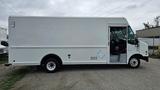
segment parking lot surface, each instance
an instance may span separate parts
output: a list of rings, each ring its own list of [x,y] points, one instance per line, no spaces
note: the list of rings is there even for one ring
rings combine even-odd
[[[17,82],[15,84],[12,89],[13,90],[159,90],[160,86],[160,59],[150,59],[150,62],[146,62],[142,61],[141,65],[139,68],[135,69],[128,68],[127,66],[121,65],[96,65],[76,66],[65,66],[59,71],[55,73],[46,73],[38,69],[31,69],[31,70],[24,78]]]

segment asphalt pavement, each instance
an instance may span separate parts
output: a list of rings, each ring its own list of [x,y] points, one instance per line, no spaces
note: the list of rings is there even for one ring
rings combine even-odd
[[[160,90],[160,59],[153,59],[149,58],[150,62],[148,62],[142,61],[141,65],[140,67],[136,69],[132,69],[124,65],[95,65],[75,66],[65,66],[59,71],[55,73],[46,73],[42,71],[39,69],[31,68],[31,70],[24,78],[17,82],[15,84],[12,89],[13,90]]]

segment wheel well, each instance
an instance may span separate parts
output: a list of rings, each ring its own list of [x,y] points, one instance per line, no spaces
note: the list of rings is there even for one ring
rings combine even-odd
[[[42,59],[40,64],[43,65],[46,59],[51,58],[51,57],[56,59],[57,61],[58,59],[58,63],[61,65],[62,65],[62,61],[60,57],[58,55],[54,54],[47,54],[49,55],[45,55]]]
[[[131,56],[129,60],[134,57],[138,59],[142,59],[144,57],[140,54],[135,54]]]

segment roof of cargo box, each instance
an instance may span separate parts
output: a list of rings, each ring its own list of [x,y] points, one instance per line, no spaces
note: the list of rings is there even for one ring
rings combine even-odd
[[[46,19],[50,18],[59,19],[105,19],[107,22],[112,23],[119,23],[128,24],[128,22],[125,17],[60,17],[62,16],[58,17],[46,16],[9,16],[9,18],[24,18],[28,19],[26,18],[30,19],[28,18],[32,19],[33,17],[35,19],[42,18],[40,19],[45,18],[43,19],[47,18]]]
[[[122,18],[116,17],[117,18],[95,17],[38,17],[40,16],[36,17],[17,16],[15,17],[10,17],[9,20],[9,29],[10,33],[9,40],[10,46],[65,46],[86,45],[92,46],[97,45],[102,45],[106,46],[106,40],[108,40],[106,36],[107,33],[109,29],[108,30],[108,26],[124,26],[128,25],[127,21],[125,18],[121,17]]]

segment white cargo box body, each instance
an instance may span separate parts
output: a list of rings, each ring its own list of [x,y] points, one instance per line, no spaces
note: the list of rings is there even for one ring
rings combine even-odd
[[[109,36],[110,38],[109,31],[109,26],[128,26],[128,22],[123,18],[102,18],[76,17],[9,17],[9,63],[17,65],[40,65],[41,61],[43,57],[49,54],[54,54],[60,57],[62,61],[63,64],[109,64]]]

